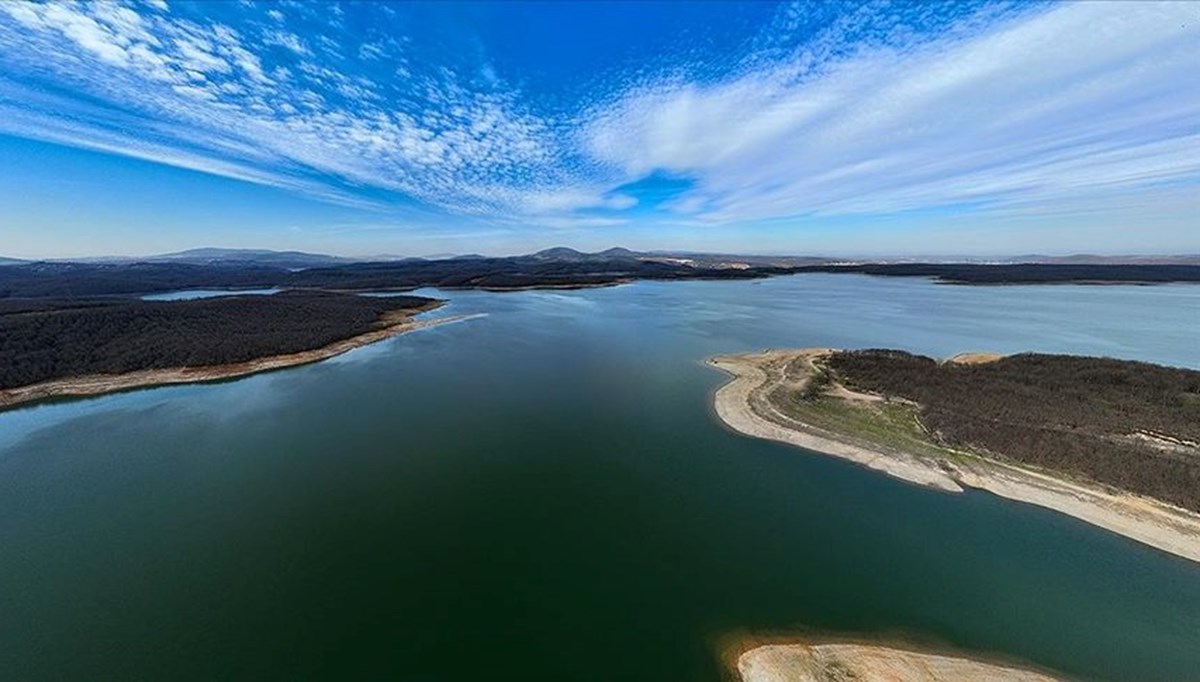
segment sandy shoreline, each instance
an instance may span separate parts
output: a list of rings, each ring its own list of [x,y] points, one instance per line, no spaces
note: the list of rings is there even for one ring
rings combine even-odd
[[[801,385],[805,377],[788,376],[784,370],[795,358],[810,359],[830,353],[832,349],[806,349],[713,357],[707,363],[731,375],[731,380],[716,391],[713,404],[718,417],[729,427],[746,435],[773,440],[846,459],[910,482],[949,492],[960,492],[967,488],[986,490],[1000,496],[1052,509],[1175,555],[1200,562],[1200,515],[1145,497],[1103,489],[1054,477],[1038,471],[975,456],[952,460],[888,450],[854,442],[850,438],[811,427],[780,412],[765,398],[769,391],[783,384]]]
[[[1045,673],[997,662],[986,662],[956,654],[924,651],[901,645],[886,645],[853,641],[811,641],[807,640],[761,644],[740,653],[732,663],[743,682],[842,682],[846,680],[890,682],[1051,682],[1060,679]]]
[[[426,320],[415,320],[411,311],[396,311],[383,316],[381,326],[368,332],[326,345],[320,348],[295,353],[271,356],[243,362],[209,366],[168,368],[138,371],[115,375],[98,374],[54,380],[10,389],[0,389],[0,411],[58,397],[85,397],[153,386],[217,381],[311,363],[330,358],[373,343],[411,331],[469,319],[479,315],[464,315]]]

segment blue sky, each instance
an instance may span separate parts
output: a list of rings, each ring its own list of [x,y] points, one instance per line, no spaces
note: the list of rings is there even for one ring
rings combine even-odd
[[[299,249],[345,254],[517,253],[555,245],[843,255],[1200,252],[1200,3],[618,2],[610,3],[154,2],[0,3],[0,254],[32,257],[153,253],[207,245]]]

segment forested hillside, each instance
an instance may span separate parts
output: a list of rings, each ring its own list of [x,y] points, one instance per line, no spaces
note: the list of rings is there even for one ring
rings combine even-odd
[[[922,423],[936,439],[955,447],[981,450],[1026,464],[1065,472],[1200,511],[1200,376],[1200,372],[1114,359],[1035,354],[1020,354],[981,364],[940,363],[930,358],[892,350],[868,350],[834,353],[826,362],[839,381],[855,389],[907,399],[919,403]]]
[[[813,272],[901,277],[923,277],[956,284],[1012,284],[1084,282],[1137,283],[1200,282],[1200,266],[1160,264],[977,264],[879,263],[832,265],[797,264],[777,265],[762,257],[748,257],[741,263],[736,257],[672,259],[618,250],[585,255],[568,249],[553,249],[536,254],[501,258],[469,257],[434,260],[417,259],[380,262],[362,262],[298,269],[251,263],[230,263],[207,265],[171,262],[89,263],[37,262],[0,267],[0,298],[52,297],[63,298],[143,294],[185,289],[280,287],[349,290],[406,290],[421,287],[506,289],[537,287],[587,287],[639,280],[746,279]]]
[[[65,301],[9,301],[0,306],[0,388],[11,388],[59,378],[91,374],[115,374],[139,370],[216,365],[314,349],[375,329],[383,315],[395,311],[419,311],[437,303],[431,299],[410,296],[368,297],[346,294],[289,291],[267,296],[235,296],[176,301],[111,300],[76,303]]]

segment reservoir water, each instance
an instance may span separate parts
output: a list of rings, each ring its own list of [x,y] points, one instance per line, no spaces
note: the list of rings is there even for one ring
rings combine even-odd
[[[195,290],[185,290],[162,293],[148,294],[141,297],[142,300],[156,301],[189,300],[236,295],[270,295],[282,291],[276,288],[266,288],[264,289],[239,289]]]
[[[430,292],[452,301],[434,315],[487,315],[406,335],[321,363],[224,383],[160,388],[37,406],[0,415],[0,679],[78,679],[721,680],[718,645],[738,633],[832,632],[928,642],[1032,663],[1086,679],[1179,680],[1200,678],[1200,567],[1055,513],[980,493],[953,495],[922,489],[832,458],[731,433],[711,416],[710,394],[724,378],[701,363],[709,355],[774,347],[896,347],[938,356],[976,350],[1086,353],[1200,368],[1200,286],[946,286],[927,281],[838,275],[807,275],[750,282],[650,282],[586,291]]]

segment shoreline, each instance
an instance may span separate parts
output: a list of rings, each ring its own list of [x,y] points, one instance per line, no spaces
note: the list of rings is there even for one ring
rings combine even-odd
[[[1124,492],[1112,491],[972,454],[955,460],[901,451],[867,443],[855,442],[851,437],[808,426],[778,411],[764,395],[785,381],[795,385],[797,378],[781,376],[777,370],[795,358],[814,359],[835,350],[822,348],[711,357],[706,364],[725,372],[731,378],[713,394],[714,411],[723,424],[744,435],[777,441],[846,460],[915,484],[957,494],[968,488],[987,491],[1006,498],[1047,508],[1191,561],[1200,562],[1200,515],[1153,499]]]
[[[859,638],[821,637],[767,637],[740,641],[724,649],[721,654],[726,667],[744,682],[840,682],[844,680],[892,680],[896,682],[939,682],[945,680],[972,682],[1057,682],[1063,679],[1048,671],[1024,664],[985,656],[976,656],[940,647],[919,647],[904,642],[876,641]]]
[[[461,315],[429,320],[417,320],[411,311],[397,311],[382,316],[376,329],[307,351],[269,356],[235,363],[193,367],[178,367],[135,371],[121,374],[96,374],[59,379],[8,389],[0,389],[0,412],[29,406],[45,401],[61,398],[87,398],[136,389],[171,385],[216,382],[318,362],[404,333],[474,318],[480,315]],[[429,312],[441,307],[440,303],[416,313]]]

